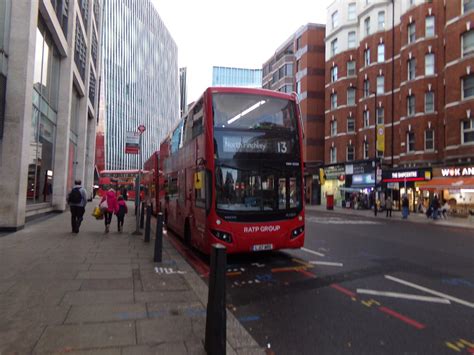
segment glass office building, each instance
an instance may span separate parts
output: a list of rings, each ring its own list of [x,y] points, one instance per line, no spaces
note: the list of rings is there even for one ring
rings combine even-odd
[[[245,87],[258,88],[262,87],[262,69],[249,69],[229,67],[223,67],[213,66],[213,77],[212,84],[213,86],[236,87]]]
[[[125,154],[125,143],[127,131],[137,131],[137,127],[142,124],[146,127],[142,140],[144,161],[159,148],[159,143],[172,128],[179,118],[179,83],[177,59],[177,47],[171,36],[150,0],[104,0],[103,62],[105,86],[105,168],[115,170],[138,168],[138,155]]]

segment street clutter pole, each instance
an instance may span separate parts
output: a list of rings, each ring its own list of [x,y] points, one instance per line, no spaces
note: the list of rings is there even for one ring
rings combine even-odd
[[[152,208],[150,204],[148,207],[147,205],[146,216],[145,233],[144,242],[149,243],[150,241],[150,237],[151,211]]]
[[[206,352],[211,355],[220,354],[226,354],[226,303],[225,299],[226,295],[225,288],[226,264],[226,247],[220,244],[213,244],[211,252],[210,272],[209,279],[209,288],[206,320],[205,347]]]
[[[155,237],[154,256],[154,262],[161,262],[162,260],[162,249],[163,239],[162,241],[163,235],[163,215],[160,211],[157,216],[156,233]]]
[[[143,229],[144,227],[145,207],[145,203],[143,200],[141,203],[140,224],[140,228]]]
[[[140,210],[139,206],[140,202],[140,189],[141,179],[142,157],[142,135],[140,132],[139,139],[139,166],[137,179],[136,188],[136,229],[133,235],[142,235],[139,224],[140,220]]]

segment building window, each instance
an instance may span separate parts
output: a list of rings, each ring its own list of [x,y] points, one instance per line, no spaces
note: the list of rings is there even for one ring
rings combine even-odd
[[[331,68],[330,73],[331,78],[331,82],[333,82],[337,81],[338,77],[338,68],[339,67],[335,66]]]
[[[296,84],[296,90],[297,94],[301,94],[301,81],[297,81]]]
[[[407,152],[414,152],[415,150],[415,133],[413,132],[408,132],[407,135]]]
[[[474,0],[463,0],[463,11],[466,12],[467,12],[474,9]]]
[[[80,0],[80,9],[83,19],[83,21],[85,25],[85,27],[87,27],[88,19],[88,0]]]
[[[384,30],[385,26],[385,12],[383,11],[379,11],[378,14],[378,30]]]
[[[430,53],[425,55],[425,75],[434,75],[435,73],[435,55],[432,53]]]
[[[355,88],[348,88],[347,91],[347,105],[350,106],[355,105],[355,100],[356,92]]]
[[[384,109],[383,107],[379,107],[378,109],[377,107],[377,125],[383,125],[384,123]]]
[[[337,161],[337,148],[335,147],[331,147],[330,152],[330,163],[336,163]]]
[[[332,29],[336,29],[334,28],[338,27],[338,11],[335,11],[331,16]]]
[[[384,77],[383,75],[379,75],[378,77],[377,75],[377,94],[383,94],[384,92]]]
[[[367,17],[364,21],[364,30],[365,36],[371,35],[370,34],[370,17]]]
[[[338,51],[338,47],[337,38],[332,41],[331,42],[331,56],[335,56],[338,52],[336,51]]]
[[[410,80],[414,80],[415,79],[416,71],[416,62],[415,58],[413,58],[408,60],[408,71],[407,69],[408,78],[406,79]]]
[[[94,13],[95,22],[96,24],[96,28],[99,28],[99,23],[100,9],[100,5],[98,0],[95,0],[94,3],[93,9]]]
[[[415,115],[415,95],[411,95],[407,96],[407,116],[411,116]]]
[[[347,120],[347,131],[348,133],[352,133],[355,132],[355,119],[352,117],[348,117]]]
[[[430,129],[425,131],[425,150],[434,150],[434,130],[433,130]]]
[[[301,44],[302,38],[301,36],[297,38],[296,43],[297,50],[301,48]]]
[[[367,48],[364,52],[364,65],[366,66],[370,65],[370,48]]]
[[[89,98],[92,105],[92,107],[96,108],[95,107],[95,103],[96,89],[96,79],[94,75],[92,70],[90,70],[89,87]]]
[[[75,44],[75,48],[74,59],[82,80],[85,81],[86,56],[87,50],[85,41],[79,21],[76,21]]]
[[[435,36],[435,17],[433,16],[428,16],[426,17],[425,28],[425,37],[431,37]]]
[[[365,110],[364,112],[363,110],[363,124],[364,128],[366,128],[370,126],[370,114],[369,110]]]
[[[380,63],[385,61],[385,47],[383,43],[382,43],[378,45],[377,50],[377,61]]]
[[[352,32],[348,32],[348,48],[355,48],[356,46],[356,32],[354,31],[350,31]]]
[[[98,47],[98,43],[97,36],[95,32],[95,30],[93,30],[92,33],[92,37],[91,52],[94,65],[97,70]]]
[[[461,131],[462,142],[463,144],[470,143],[474,143],[474,119],[472,118],[470,119],[462,122]]]
[[[334,120],[332,122],[331,120],[330,127],[330,135],[332,136],[336,136],[337,134],[337,122],[338,121]]]
[[[349,21],[356,20],[356,3],[349,3],[348,6],[348,19]]]
[[[355,61],[348,61],[347,64],[347,76],[352,76],[356,75]]]
[[[368,97],[370,94],[370,82],[367,78],[365,81],[364,79],[363,87],[364,97]]]
[[[346,160],[349,161],[353,161],[354,159],[354,146],[352,145],[348,145],[347,147]]]
[[[296,62],[296,72],[299,72],[301,68],[301,62],[299,58]]]
[[[333,110],[337,108],[337,95],[338,94],[334,93],[333,94],[332,93],[330,97],[331,103],[331,109]]]
[[[416,30],[415,23],[413,22],[407,26],[408,32],[408,42],[409,44],[415,42],[416,38]]]
[[[462,55],[465,56],[474,53],[474,30],[471,30],[462,34],[462,47],[463,51]]]
[[[368,141],[364,141],[364,146],[363,157],[364,159],[368,159],[369,157],[369,145]]]
[[[433,92],[430,91],[425,93],[425,113],[429,113],[434,112],[434,92]]]
[[[466,98],[474,97],[474,74],[472,74],[467,76],[462,79],[462,83],[463,91],[462,89],[463,95],[463,99],[468,99]]]

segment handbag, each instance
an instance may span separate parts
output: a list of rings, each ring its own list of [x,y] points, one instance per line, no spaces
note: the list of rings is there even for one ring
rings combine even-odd
[[[107,199],[105,199],[105,200],[101,202],[99,206],[101,210],[108,210],[108,206]]]

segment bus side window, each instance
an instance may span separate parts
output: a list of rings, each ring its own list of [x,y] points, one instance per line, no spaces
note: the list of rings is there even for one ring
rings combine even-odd
[[[203,118],[202,116],[193,121],[192,133],[192,137],[194,138],[200,135],[203,131]]]

